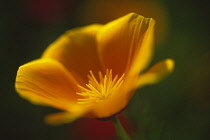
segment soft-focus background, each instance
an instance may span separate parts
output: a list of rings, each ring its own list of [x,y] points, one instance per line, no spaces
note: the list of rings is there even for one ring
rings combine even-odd
[[[176,61],[176,68],[174,73],[166,79],[160,83],[152,86],[148,86],[138,90],[132,99],[125,113],[124,123],[126,127],[131,133],[134,140],[210,140],[210,94],[209,90],[210,78],[210,49],[209,44],[210,38],[210,20],[208,4],[203,1],[177,0],[90,0],[11,0],[9,1],[1,1],[0,8],[0,101],[1,108],[0,115],[0,140],[71,140],[78,139],[82,140],[95,139],[116,139],[111,122],[106,122],[101,126],[101,122],[89,120],[81,120],[74,123],[54,127],[46,125],[43,121],[43,117],[47,114],[56,111],[53,109],[39,106],[35,106],[18,96],[14,89],[14,83],[17,69],[21,65],[34,59],[39,58],[43,50],[52,42],[65,31],[69,29],[94,23],[105,23],[128,13],[133,12],[149,17],[153,17],[157,21],[156,26],[156,44],[155,56],[153,63],[169,57]]]

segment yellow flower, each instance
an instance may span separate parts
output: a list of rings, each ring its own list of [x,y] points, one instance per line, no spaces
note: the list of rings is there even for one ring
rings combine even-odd
[[[146,18],[135,13],[131,13],[104,25],[100,25],[96,24],[70,30],[60,37],[45,50],[41,58],[28,63],[21,66],[18,71],[17,74],[15,87],[19,95],[35,104],[51,106],[64,111],[60,113],[50,115],[45,118],[48,123],[55,124],[69,122],[79,117],[106,118],[116,114],[125,108],[137,88],[150,84],[153,84],[158,82],[173,71],[174,63],[170,58],[160,62],[147,71],[143,72],[150,62],[152,58],[153,50],[153,34],[155,21],[151,18]]]

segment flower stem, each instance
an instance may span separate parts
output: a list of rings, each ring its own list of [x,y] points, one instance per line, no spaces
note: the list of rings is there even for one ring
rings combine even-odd
[[[112,118],[114,119],[112,119],[114,123],[118,136],[120,139],[121,140],[131,140],[127,133],[125,131],[117,117],[116,116]]]

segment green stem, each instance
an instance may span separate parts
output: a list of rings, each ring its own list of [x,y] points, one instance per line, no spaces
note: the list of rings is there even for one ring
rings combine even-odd
[[[127,133],[125,131],[117,117],[116,116],[112,118],[114,119],[112,119],[114,123],[118,136],[120,139],[121,140],[131,140]]]

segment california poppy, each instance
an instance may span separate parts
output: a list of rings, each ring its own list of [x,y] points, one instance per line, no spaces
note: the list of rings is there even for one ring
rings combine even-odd
[[[115,115],[124,109],[128,103],[137,88],[149,84],[153,84],[158,82],[164,77],[172,72],[174,65],[173,60],[167,59],[160,62],[147,71],[143,72],[150,62],[153,55],[153,37],[155,21],[151,18],[146,18],[135,13],[131,13],[104,25],[96,24],[91,25],[70,30],[60,37],[47,48],[39,59],[33,61],[23,65],[18,69],[15,86],[19,95],[35,104],[51,106],[64,111],[60,113],[50,115],[46,117],[46,122],[54,124],[69,122],[79,117],[99,118],[102,119]]]

